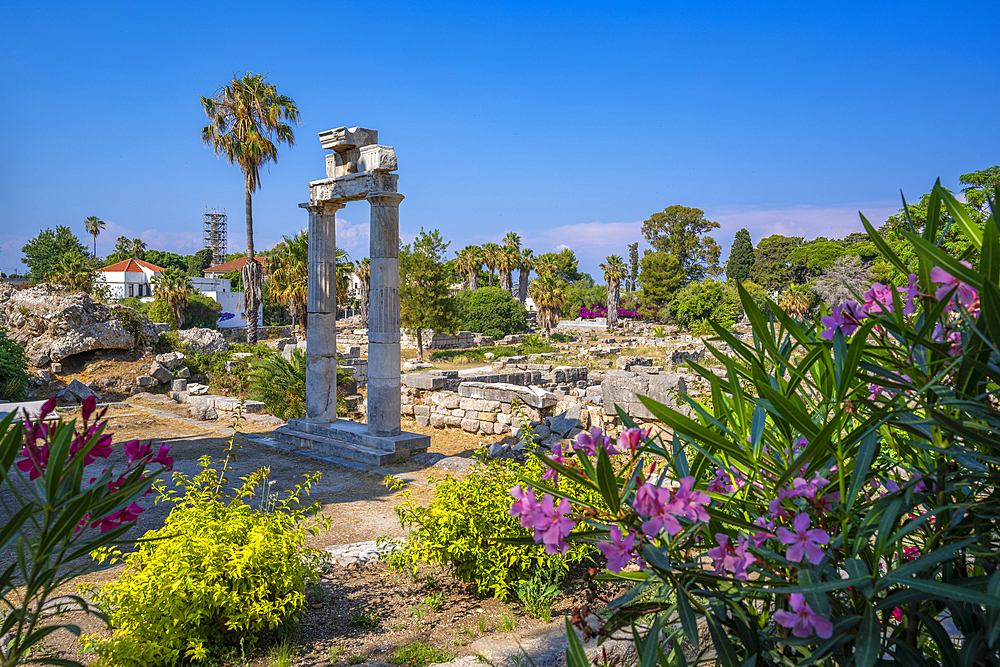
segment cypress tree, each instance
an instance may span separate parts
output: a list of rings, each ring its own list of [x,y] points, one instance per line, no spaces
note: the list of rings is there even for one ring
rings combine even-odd
[[[726,274],[728,279],[740,284],[749,279],[755,260],[752,242],[748,231],[744,228],[736,233],[727,264]]]

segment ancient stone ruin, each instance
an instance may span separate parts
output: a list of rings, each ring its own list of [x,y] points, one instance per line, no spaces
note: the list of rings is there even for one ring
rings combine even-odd
[[[401,432],[400,389],[400,345],[398,205],[404,196],[397,192],[396,158],[393,147],[378,145],[376,130],[342,127],[320,133],[321,146],[331,151],[326,160],[326,179],[310,182],[310,202],[299,205],[309,213],[309,251],[308,296],[309,337],[306,353],[306,418],[293,420],[276,430],[277,439],[358,463],[379,465],[426,450],[431,442],[429,436]],[[370,278],[367,381],[367,425],[337,419],[337,392],[335,214],[350,201],[368,200],[371,207],[370,248]]]

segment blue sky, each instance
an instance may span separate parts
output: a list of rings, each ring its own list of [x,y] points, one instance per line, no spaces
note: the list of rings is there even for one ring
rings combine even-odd
[[[838,236],[860,229],[857,210],[880,222],[898,207],[900,189],[914,200],[938,179],[956,189],[960,174],[1000,163],[1000,55],[996,48],[1000,2],[959,3],[482,3],[43,3],[6,1],[0,7],[0,69],[6,88],[0,111],[0,269],[17,267],[23,243],[44,228],[66,223],[86,241],[82,220],[92,214],[110,222],[97,247],[105,255],[118,235],[139,236],[155,248],[187,254],[200,248],[203,206],[225,207],[230,215],[230,250],[244,245],[242,175],[199,141],[205,118],[197,96],[210,94],[236,71],[267,72],[280,91],[296,99],[303,116],[295,142],[265,174],[254,200],[255,242],[265,248],[306,226],[307,182],[324,177],[324,156],[316,132],[343,125],[376,128],[381,143],[394,146],[400,163],[401,233],[408,240],[421,228],[439,228],[454,250],[517,232],[536,253],[572,246],[585,270],[597,275],[599,262],[641,238],[640,222],[673,203],[701,208],[722,226],[716,235],[726,254],[735,231],[747,226],[755,242],[769,233]],[[355,259],[367,255],[368,206],[362,201],[339,212],[338,241]]]

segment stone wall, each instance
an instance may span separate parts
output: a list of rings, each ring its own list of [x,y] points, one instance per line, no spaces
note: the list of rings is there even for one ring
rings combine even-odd
[[[419,425],[439,428],[454,427],[472,433],[487,435],[500,435],[517,431],[520,425],[511,405],[516,400],[521,403],[524,417],[532,421],[539,421],[551,415],[558,401],[554,394],[538,387],[517,385],[506,383],[490,383],[465,381],[454,391],[443,389],[421,389],[410,386],[403,386],[401,414],[413,416]]]
[[[293,336],[292,335],[290,326],[258,326],[258,342],[264,342],[270,338],[276,338],[280,337],[284,338]],[[246,343],[246,327],[233,327],[231,328],[220,328],[219,331],[229,342]]]

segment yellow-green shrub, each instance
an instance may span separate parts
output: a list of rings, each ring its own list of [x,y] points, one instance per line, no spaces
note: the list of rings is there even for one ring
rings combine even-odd
[[[434,500],[426,507],[409,498],[395,509],[402,526],[410,531],[407,541],[387,557],[390,566],[401,569],[423,562],[447,568],[452,575],[463,581],[476,584],[481,594],[489,594],[503,601],[512,593],[518,582],[531,579],[537,570],[567,569],[570,563],[582,561],[597,550],[583,543],[575,543],[565,556],[547,554],[543,546],[530,543],[531,531],[521,527],[518,519],[510,515],[512,487],[524,483],[518,474],[537,481],[547,468],[532,456],[525,464],[505,460],[494,460],[479,464],[466,477],[459,479],[447,476],[443,479],[428,481],[434,485]],[[559,484],[567,493],[578,494],[598,506],[604,505],[598,493],[580,487],[568,479],[561,479]],[[525,539],[529,544],[500,543],[498,539]]]
[[[224,647],[238,645],[250,649],[262,632],[273,629],[305,608],[305,584],[318,578],[321,559],[317,551],[302,548],[307,535],[319,529],[306,516],[319,510],[318,503],[303,509],[302,500],[320,473],[313,473],[284,498],[263,495],[260,509],[253,509],[249,503],[260,489],[268,489],[266,468],[242,479],[242,485],[230,490],[223,488],[224,477],[205,456],[200,462],[204,470],[192,479],[175,472],[175,489],[160,488],[160,499],[176,503],[162,528],[148,532],[135,552],[124,554],[115,549],[97,553],[98,561],[123,562],[128,566],[119,579],[94,591],[96,600],[108,613],[113,630],[110,639],[94,635],[82,639],[83,646],[94,649],[105,664],[128,667],[176,664],[181,661],[200,661],[219,654]]]

